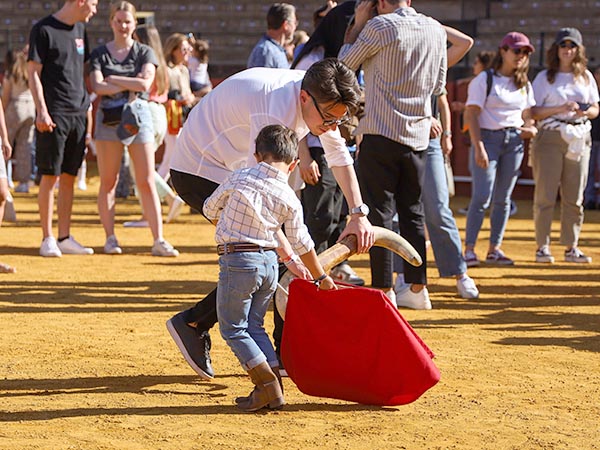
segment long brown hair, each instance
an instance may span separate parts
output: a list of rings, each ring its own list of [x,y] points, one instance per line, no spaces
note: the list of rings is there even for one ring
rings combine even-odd
[[[138,41],[151,47],[154,51],[158,64],[156,71],[154,82],[157,90],[157,94],[161,95],[169,90],[167,67],[163,52],[161,39],[157,28],[151,25],[144,24],[144,25],[137,27],[134,36]]]
[[[525,87],[529,81],[528,77],[529,65],[530,60],[528,56],[525,63],[520,67],[515,70],[513,74],[513,82],[518,89]],[[498,49],[498,50],[491,64],[491,67],[496,74],[500,69],[502,67],[503,61],[501,50],[504,49],[507,51],[511,51],[509,47]]]
[[[573,73],[575,80],[576,80],[582,76],[584,83],[589,84],[589,78],[584,76],[586,72],[588,60],[586,56],[585,48],[582,44],[577,47],[577,53],[571,64],[571,72]],[[558,55],[559,44],[555,42],[551,46],[547,51],[546,55],[547,75],[547,79],[550,84],[553,84],[560,67],[560,61]]]
[[[172,67],[176,65],[173,55],[174,51],[180,46],[183,41],[187,41],[188,37],[181,33],[172,33],[167,39],[164,45],[164,54],[167,64]]]

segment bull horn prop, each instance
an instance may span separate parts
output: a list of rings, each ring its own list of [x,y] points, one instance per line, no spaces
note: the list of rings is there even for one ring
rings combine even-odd
[[[397,254],[413,266],[420,266],[422,263],[422,259],[412,245],[397,233],[381,227],[373,227],[375,240],[374,246],[383,247]],[[357,253],[357,239],[355,235],[349,235],[333,246],[319,254],[318,258],[325,271],[328,272],[335,266]],[[288,291],[289,285],[295,276],[288,270],[281,278],[279,282],[279,286],[275,295],[275,303],[278,311],[284,320],[286,311],[288,297]]]

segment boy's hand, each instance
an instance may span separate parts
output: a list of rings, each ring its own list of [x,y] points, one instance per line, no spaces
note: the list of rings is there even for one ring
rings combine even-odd
[[[333,280],[330,276],[327,276],[326,278],[319,282],[318,286],[319,290],[338,290],[337,286]]]

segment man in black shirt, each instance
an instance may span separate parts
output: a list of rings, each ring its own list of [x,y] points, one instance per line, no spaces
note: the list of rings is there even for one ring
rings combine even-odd
[[[59,257],[63,254],[92,254],[94,250],[82,246],[70,234],[70,227],[75,177],[84,157],[86,138],[86,114],[90,103],[84,81],[84,62],[89,58],[89,53],[85,25],[96,12],[98,0],[66,0],[59,11],[38,21],[31,30],[28,60],[29,84],[36,107],[36,161],[41,177],[38,200],[43,239],[39,254],[46,257]],[[54,186],[59,180],[58,205],[58,241],[53,237],[52,222],[54,202]]]

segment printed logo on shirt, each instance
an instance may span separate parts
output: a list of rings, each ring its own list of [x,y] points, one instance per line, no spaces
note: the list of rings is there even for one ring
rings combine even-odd
[[[85,44],[83,39],[79,38],[76,38],[75,40],[77,53],[80,55],[83,55],[84,53]]]

